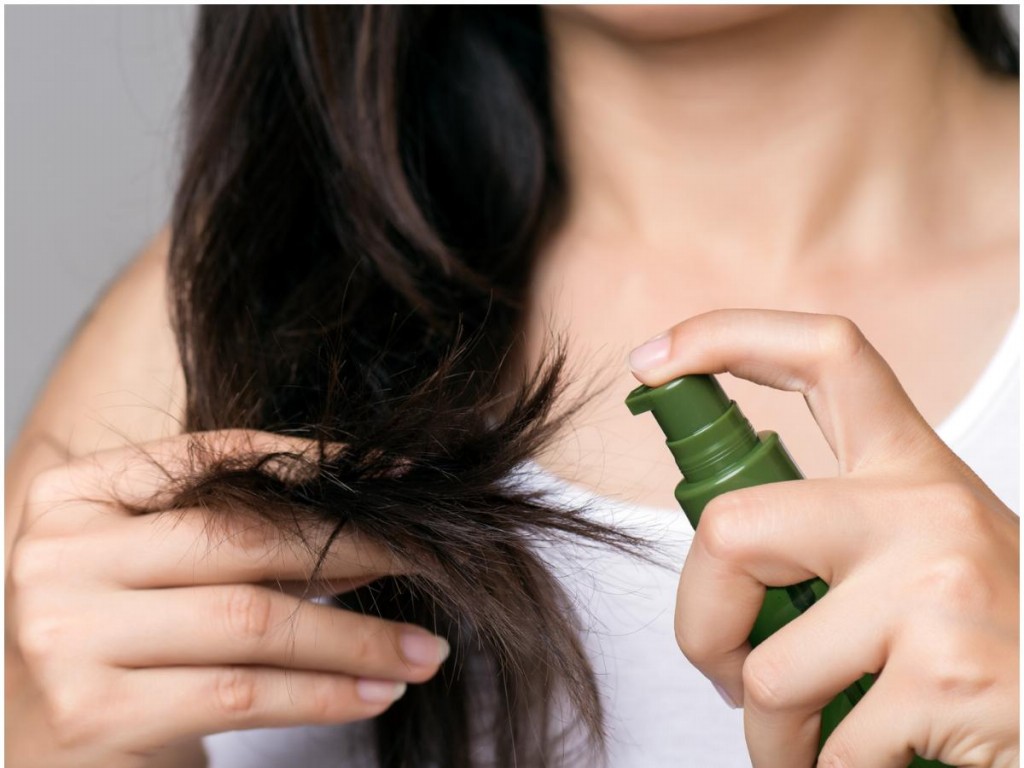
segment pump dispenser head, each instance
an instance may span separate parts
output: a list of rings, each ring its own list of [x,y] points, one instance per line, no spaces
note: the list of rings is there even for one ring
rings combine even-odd
[[[685,375],[654,389],[641,384],[626,397],[626,404],[633,415],[651,411],[667,439],[667,445],[687,481],[696,481],[722,470],[758,445],[758,437],[735,403],[731,401],[715,378],[706,374]]]
[[[669,442],[689,437],[702,430],[724,414],[730,407],[731,401],[715,378],[705,374],[685,375],[657,388],[641,385],[630,392],[625,402],[634,416],[650,410]]]

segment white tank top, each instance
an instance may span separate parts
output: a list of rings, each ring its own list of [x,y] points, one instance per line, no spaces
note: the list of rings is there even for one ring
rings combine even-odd
[[[609,735],[608,765],[612,768],[657,768],[661,766],[700,766],[704,768],[735,768],[750,765],[744,739],[742,710],[729,710],[709,683],[679,652],[674,637],[674,607],[679,568],[684,561],[694,532],[680,510],[628,505],[568,484],[533,465],[527,467],[523,481],[540,484],[557,503],[586,504],[599,518],[636,531],[659,543],[658,558],[677,565],[665,569],[617,553],[570,547],[549,558],[588,627],[584,638],[605,700]],[[1019,311],[993,358],[965,398],[936,430],[940,436],[1010,508],[1019,514],[1020,423],[1019,419],[1021,330]],[[204,738],[211,768],[343,768],[354,735],[362,726],[338,725],[228,732]]]

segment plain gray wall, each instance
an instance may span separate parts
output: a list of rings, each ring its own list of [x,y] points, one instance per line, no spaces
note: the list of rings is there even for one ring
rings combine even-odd
[[[7,6],[4,11],[5,27],[5,445],[9,447],[49,371],[97,295],[167,219],[176,176],[181,101],[188,70],[188,50],[195,13],[193,6]]]
[[[6,120],[5,163],[5,304],[5,445],[9,447],[50,368],[98,293],[167,218],[176,172],[179,109],[188,67],[188,45],[195,14],[192,6],[6,6],[5,11]],[[1019,22],[1019,6],[1004,6],[1016,26]]]

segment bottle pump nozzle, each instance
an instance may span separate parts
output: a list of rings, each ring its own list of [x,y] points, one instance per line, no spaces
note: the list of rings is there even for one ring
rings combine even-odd
[[[699,480],[720,471],[758,445],[758,438],[749,422],[713,376],[702,374],[683,376],[656,388],[640,385],[627,396],[626,404],[633,415],[651,411],[667,439],[667,445],[687,481]]]
[[[731,401],[715,378],[704,373],[680,377],[655,389],[642,384],[630,392],[626,399],[627,406],[634,416],[650,410],[669,442],[692,436],[712,423],[729,409]]]

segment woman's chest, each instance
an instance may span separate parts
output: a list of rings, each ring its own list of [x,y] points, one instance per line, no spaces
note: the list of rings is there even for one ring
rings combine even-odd
[[[606,495],[657,506],[673,505],[671,491],[680,476],[663,446],[663,437],[651,420],[631,417],[621,401],[636,383],[624,364],[630,347],[691,315],[723,307],[742,307],[839,314],[852,318],[895,371],[912,400],[933,427],[938,426],[959,404],[987,366],[1009,327],[1018,305],[1016,260],[1001,254],[969,264],[938,265],[914,270],[844,269],[810,271],[806,276],[751,274],[730,280],[647,268],[641,262],[621,265],[615,279],[572,267],[543,276],[537,287],[538,307],[545,306],[552,325],[568,334],[573,375],[582,382],[598,382],[605,387],[576,415],[571,426],[539,460],[552,471]],[[776,430],[807,476],[835,475],[836,462],[799,393],[776,391],[724,375],[721,382],[758,429]],[[535,319],[532,338],[539,338]]]

